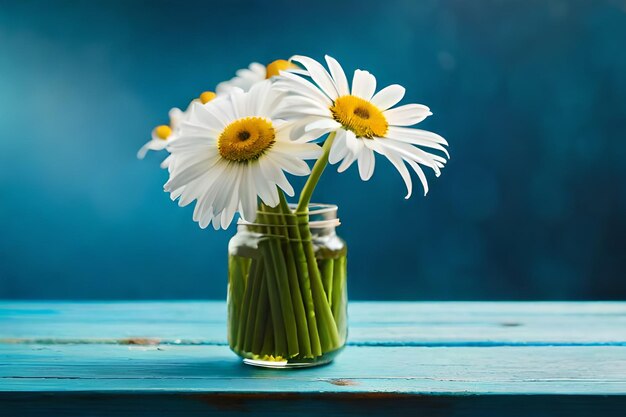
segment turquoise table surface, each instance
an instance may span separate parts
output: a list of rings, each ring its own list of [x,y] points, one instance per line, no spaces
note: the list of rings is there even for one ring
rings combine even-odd
[[[226,344],[225,302],[0,302],[0,416],[179,416],[234,415],[268,416],[335,415],[496,416],[626,416],[626,302],[583,302],[475,303],[467,302],[352,302],[350,306],[350,332],[348,345],[334,363],[324,367],[294,370],[268,370],[243,365]]]

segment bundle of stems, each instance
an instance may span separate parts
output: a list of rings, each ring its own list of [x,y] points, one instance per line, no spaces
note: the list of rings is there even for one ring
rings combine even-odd
[[[258,235],[258,247],[253,256],[243,256],[231,255],[229,263],[229,340],[231,348],[237,353],[245,357],[267,360],[313,360],[341,348],[346,343],[346,251],[316,251],[309,221],[308,207],[313,190],[326,165],[332,137],[328,137],[324,147],[324,155],[316,163],[300,197],[299,203],[293,212],[289,206],[283,193],[279,191],[280,204],[274,208],[261,204],[254,224],[247,226],[250,230]]]

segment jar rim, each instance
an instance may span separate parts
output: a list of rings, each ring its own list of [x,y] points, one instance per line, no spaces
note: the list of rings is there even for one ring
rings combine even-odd
[[[323,228],[336,227],[341,224],[340,220],[337,216],[338,206],[334,204],[316,203],[310,203],[308,206],[308,211],[306,214],[309,218],[308,226],[312,229],[318,229]],[[276,227],[282,228],[285,227],[297,227],[297,225],[278,225],[269,223],[251,222],[247,221],[240,217],[236,225],[247,226],[253,226]],[[266,216],[281,216],[283,213],[276,213],[262,212]],[[297,204],[288,204],[293,213],[297,215],[295,211]]]

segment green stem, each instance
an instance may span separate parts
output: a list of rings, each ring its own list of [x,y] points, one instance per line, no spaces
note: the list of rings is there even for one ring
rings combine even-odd
[[[341,310],[345,308],[345,302],[346,302],[344,294],[345,290],[345,275],[346,255],[340,255],[334,262],[332,299],[331,308],[339,330],[343,328],[343,324],[340,320]]]
[[[252,287],[250,301],[248,310],[248,314],[245,320],[245,328],[243,342],[241,342],[242,348],[244,352],[252,352],[252,344],[254,336],[253,332],[254,332],[255,319],[258,314],[259,304],[262,302],[261,297],[262,297],[261,290],[264,273],[264,268],[257,268],[254,275],[250,275],[248,281],[248,286]]]
[[[324,288],[326,293],[327,299],[332,308],[332,304],[333,282],[334,276],[333,278],[334,266],[334,261],[331,257],[331,259],[325,259],[320,261],[320,268],[322,276],[322,280]]]
[[[250,351],[256,354],[260,354],[263,347],[265,329],[267,320],[270,319],[268,312],[268,304],[267,279],[264,273],[261,278],[261,287],[259,291],[259,301],[258,301],[256,314],[254,318],[253,333],[252,342]],[[247,324],[251,326],[251,323]],[[248,341],[246,338],[246,344]]]
[[[263,343],[261,351],[261,357],[266,356],[277,356],[275,353],[274,339],[275,341],[273,326],[273,318],[269,314],[265,323],[264,329],[265,328],[263,339]]]
[[[308,207],[314,190],[324,170],[328,163],[328,158],[333,141],[336,133],[332,131],[327,138],[322,148],[323,152],[322,156],[318,159],[314,165],[310,175],[307,180],[300,195],[300,198],[297,206],[296,213],[304,213],[308,212]]]
[[[346,325],[347,317],[347,287],[346,289],[347,257],[345,250],[344,253],[335,259],[335,263],[333,281],[333,292],[332,311],[339,333],[340,340],[343,344],[347,336],[347,329]]]
[[[291,228],[287,225],[286,216],[280,206],[271,210],[278,215],[274,217],[274,222],[280,225],[279,231],[285,238],[281,245],[282,250],[285,258],[290,291],[297,327],[297,332],[301,357],[309,358],[313,357],[312,353],[307,320],[303,299],[299,284],[297,267],[291,245],[289,241],[290,235],[288,229]],[[282,195],[282,190],[278,192]]]
[[[312,357],[322,356],[322,351],[316,319],[314,302],[312,296],[309,274],[306,257],[299,231],[296,218],[289,206],[283,193],[279,192],[280,204],[287,226],[289,241],[293,254],[299,283],[299,287],[305,311],[308,330]]]
[[[229,343],[232,349],[236,350],[237,343],[238,329],[240,321],[240,308],[243,302],[248,271],[250,266],[250,260],[246,258],[231,256],[229,259],[229,279],[228,294],[229,300],[228,304],[229,312]]]
[[[325,292],[317,262],[312,241],[312,236],[308,222],[308,215],[304,213],[297,213],[297,220],[307,264],[309,271],[310,283],[317,321],[318,329],[323,352],[328,352],[334,350],[339,347],[339,336],[337,327]]]
[[[241,352],[243,348],[243,344],[245,336],[246,322],[248,315],[251,297],[252,297],[252,288],[251,281],[256,274],[256,270],[258,269],[259,265],[253,261],[251,267],[249,271],[248,278],[245,287],[245,291],[243,301],[241,305],[241,309],[239,315],[239,322],[237,332],[237,337],[235,345],[237,351]]]
[[[296,320],[290,291],[288,274],[284,258],[279,240],[281,238],[273,236],[266,238],[266,244],[265,259],[267,268],[268,288],[272,310],[273,311],[275,305],[281,308],[283,322],[281,326],[284,330],[287,341],[287,357],[295,357],[299,352],[299,347]],[[273,215],[265,215],[265,223],[270,224],[271,220],[267,220]],[[278,325],[275,320],[274,325],[275,332]],[[272,300],[273,295],[276,301]],[[268,210],[265,206],[263,210]]]

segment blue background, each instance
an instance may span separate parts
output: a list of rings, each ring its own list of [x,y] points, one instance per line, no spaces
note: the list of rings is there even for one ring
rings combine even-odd
[[[350,246],[350,296],[355,299],[625,299],[626,287],[626,4],[622,1],[314,1],[145,2],[133,1],[33,2],[0,0],[0,298],[224,298],[226,285],[226,245],[233,231],[200,230],[191,219],[192,208],[179,209],[161,189],[167,174],[158,168],[162,153],[139,162],[134,155],[156,124],[165,123],[169,107],[184,107],[189,100],[254,60],[264,63],[298,53],[321,59],[326,52],[334,56],[350,71],[360,67],[376,74],[380,86],[398,82],[407,88],[406,102],[427,103],[435,114],[420,126],[440,133],[450,141],[451,162],[438,180],[431,175],[431,191],[425,199],[417,192],[406,202],[403,182],[390,164],[379,157],[373,179],[361,183],[355,166],[343,174],[327,171],[314,199],[339,204],[343,224],[339,230]]]

